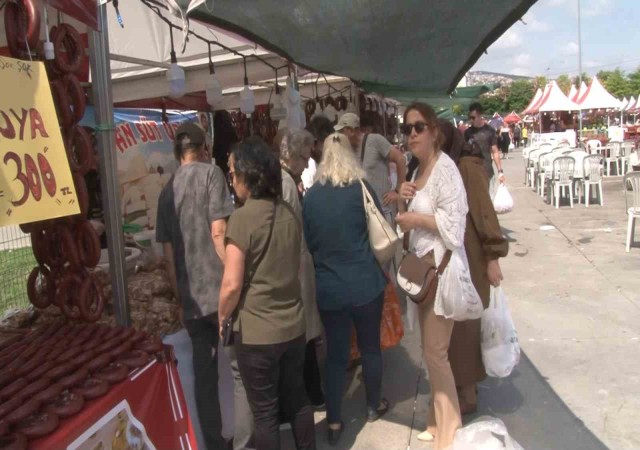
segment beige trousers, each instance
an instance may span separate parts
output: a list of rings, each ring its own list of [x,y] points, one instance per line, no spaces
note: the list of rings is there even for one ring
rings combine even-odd
[[[433,449],[438,450],[448,448],[452,443],[457,429],[461,427],[461,416],[455,382],[448,357],[448,350],[454,323],[454,321],[434,314],[433,302],[427,305],[419,305],[420,321],[424,358],[428,371],[431,388],[431,397],[427,419],[427,429],[435,438]]]

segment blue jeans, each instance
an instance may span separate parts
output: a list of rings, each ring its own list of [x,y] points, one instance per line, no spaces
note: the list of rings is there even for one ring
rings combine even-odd
[[[382,315],[384,296],[384,291],[374,300],[364,305],[333,311],[320,311],[321,319],[325,329],[327,346],[327,355],[325,369],[325,397],[327,412],[327,423],[332,424],[341,423],[341,407],[346,381],[346,372],[349,360],[352,325],[355,325],[358,347],[362,357],[363,375],[368,407],[378,408],[381,398],[382,372],[382,360],[380,342],[380,326]]]

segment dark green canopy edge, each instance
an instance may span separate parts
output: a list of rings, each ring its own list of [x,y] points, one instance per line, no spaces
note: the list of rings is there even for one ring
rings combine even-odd
[[[477,61],[490,45],[494,42],[512,25],[523,16],[537,0],[491,0],[481,3],[488,15],[477,17],[477,4],[459,0],[457,9],[451,7],[453,0],[444,3],[432,2],[388,2],[391,8],[406,8],[401,17],[415,17],[416,11],[427,14],[440,8],[449,13],[455,12],[455,17],[437,22],[437,27],[421,30],[418,34],[424,37],[424,42],[429,42],[429,37],[443,33],[445,37],[454,36],[466,43],[459,48],[462,52],[465,46],[475,48],[458,68],[449,67],[454,75],[441,74],[448,80],[426,89],[426,85],[411,80],[416,75],[400,69],[401,75],[392,80],[388,75],[385,86],[418,91],[429,91],[428,97],[450,94],[464,75]],[[192,13],[192,17],[205,23],[211,24],[235,33],[258,44],[269,51],[310,70],[352,78],[356,82],[363,85],[370,83],[378,84],[384,76],[371,68],[371,79],[363,79],[355,73],[362,74],[367,65],[359,64],[358,54],[354,52],[355,64],[342,66],[336,61],[321,60],[322,54],[314,59],[312,52],[305,53],[305,63],[294,57],[292,53],[296,51],[297,40],[303,38],[303,33],[296,33],[295,29],[291,29],[291,40],[277,45],[268,38],[272,28],[274,37],[286,24],[279,20],[288,17],[281,12],[287,10],[289,16],[293,14],[293,8],[287,1],[273,2],[250,0],[216,0],[212,13],[202,4]],[[489,32],[483,35],[473,36],[461,32],[465,30],[465,24],[491,19],[506,9],[506,13]],[[330,31],[334,23],[327,23],[323,41],[317,44],[336,52],[348,51],[348,43],[342,39],[334,38]],[[333,3],[328,0],[316,0],[318,11],[331,11],[332,7],[337,10],[341,2]],[[420,60],[413,53],[413,49],[403,48],[399,39],[398,46],[394,51],[404,51],[411,61]],[[252,21],[264,27],[261,35],[251,30]],[[267,22],[256,22],[260,16],[272,22],[271,28],[264,26]],[[370,42],[360,42],[362,48],[369,50]],[[361,6],[362,13],[371,15],[374,13]],[[384,36],[386,29],[376,30]],[[178,0],[178,3],[185,3],[189,0]],[[377,2],[369,1],[370,6]],[[398,39],[395,35],[389,39]],[[319,26],[315,23],[308,26]],[[348,18],[344,18],[348,25]]]

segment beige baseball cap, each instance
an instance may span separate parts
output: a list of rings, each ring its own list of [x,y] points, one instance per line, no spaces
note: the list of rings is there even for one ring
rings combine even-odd
[[[344,113],[338,122],[334,127],[335,131],[339,131],[346,127],[353,128],[360,128],[360,121],[359,116],[353,113]]]

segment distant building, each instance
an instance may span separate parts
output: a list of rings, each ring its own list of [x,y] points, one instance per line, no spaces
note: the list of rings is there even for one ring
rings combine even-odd
[[[518,80],[533,80],[533,77],[513,75],[509,74],[491,72],[481,71],[470,71],[463,77],[458,85],[458,87],[479,85],[492,83],[502,85],[507,85]]]

